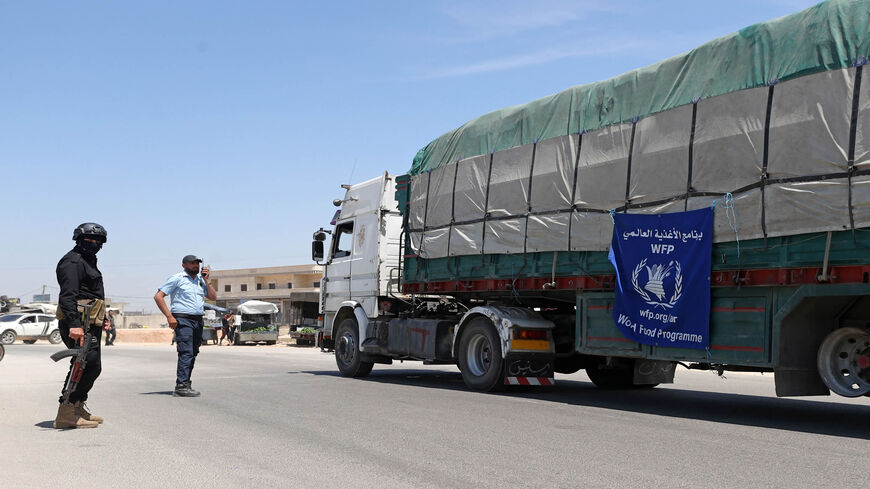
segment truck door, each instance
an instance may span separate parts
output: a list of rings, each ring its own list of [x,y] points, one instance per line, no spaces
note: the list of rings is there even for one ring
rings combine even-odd
[[[352,255],[354,242],[353,238],[354,224],[353,220],[337,223],[330,248],[326,280],[321,285],[325,299],[324,304],[324,311],[337,311],[340,304],[351,298],[350,288]]]

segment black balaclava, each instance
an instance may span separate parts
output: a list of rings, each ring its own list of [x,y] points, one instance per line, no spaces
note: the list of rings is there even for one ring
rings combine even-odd
[[[77,247],[80,252],[87,254],[94,255],[103,247],[103,243],[99,242],[96,243],[88,241],[84,239],[80,239],[77,243],[76,249]]]

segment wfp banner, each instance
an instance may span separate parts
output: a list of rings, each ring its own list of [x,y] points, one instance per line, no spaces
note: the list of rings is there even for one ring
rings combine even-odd
[[[614,231],[609,258],[617,272],[617,280],[613,316],[615,322],[625,337],[642,344],[672,347],[704,349],[709,346],[710,291],[713,209],[706,208],[692,211],[656,215],[614,214]]]

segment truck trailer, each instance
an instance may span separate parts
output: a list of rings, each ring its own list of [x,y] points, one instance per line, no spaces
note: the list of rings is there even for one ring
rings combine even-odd
[[[870,1],[829,0],[799,13],[743,29],[686,53],[605,81],[580,86],[525,104],[486,114],[438,138],[419,151],[406,175],[385,174],[346,189],[332,227],[314,232],[313,259],[325,263],[320,295],[324,346],[334,349],[338,370],[346,377],[366,376],[375,364],[403,360],[457,365],[468,388],[489,392],[513,385],[553,385],[555,373],[572,373],[584,369],[593,383],[602,388],[646,388],[673,381],[676,366],[713,371],[774,372],[777,396],[838,394],[851,397],[870,395],[870,109],[870,85],[862,76],[870,49]],[[624,336],[613,318],[617,275],[609,257],[616,214],[662,215],[713,208],[712,260],[709,271],[709,343],[702,348],[679,348],[639,343]]]

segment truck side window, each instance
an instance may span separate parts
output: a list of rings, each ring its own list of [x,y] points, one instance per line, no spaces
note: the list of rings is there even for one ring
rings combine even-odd
[[[353,221],[340,224],[336,229],[333,241],[333,258],[338,258],[350,256],[353,244]]]

